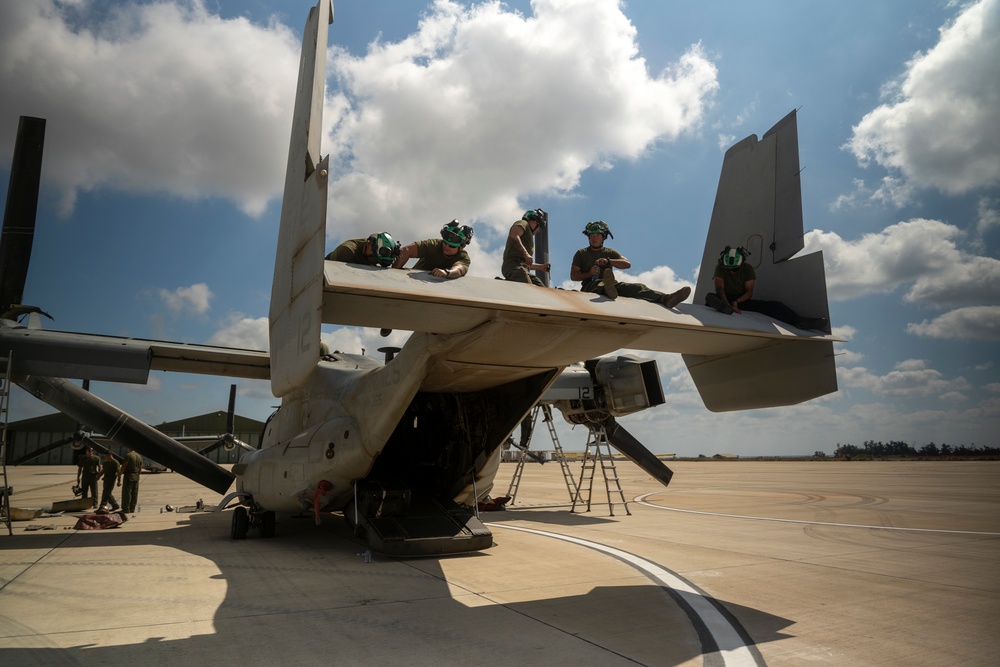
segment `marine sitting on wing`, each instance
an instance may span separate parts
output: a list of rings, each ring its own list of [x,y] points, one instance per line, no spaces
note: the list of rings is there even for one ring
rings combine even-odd
[[[782,302],[774,300],[761,300],[753,299],[756,275],[753,265],[745,259],[750,256],[750,252],[743,247],[726,246],[720,254],[713,276],[715,293],[706,294],[705,304],[725,314],[740,314],[743,310],[761,313],[775,319],[792,325],[804,330],[817,330],[830,333],[829,321],[825,318],[813,318],[803,317]]]
[[[645,284],[618,282],[614,276],[614,268],[627,269],[631,267],[631,262],[617,251],[604,245],[606,237],[614,238],[607,223],[599,220],[587,223],[582,233],[588,237],[589,245],[577,251],[571,265],[571,280],[581,281],[581,291],[602,294],[611,299],[616,299],[619,295],[630,298],[636,298],[660,304],[668,308],[674,308],[690,295],[691,289],[685,286],[671,294],[667,294],[648,288]]]

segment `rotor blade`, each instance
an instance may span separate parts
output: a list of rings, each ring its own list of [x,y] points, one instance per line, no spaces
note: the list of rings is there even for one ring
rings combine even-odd
[[[45,119],[24,116],[20,117],[14,150],[2,231],[0,235],[0,314],[4,314],[12,306],[21,305],[33,240],[40,182],[45,130]]]
[[[205,456],[222,446],[227,442],[229,434],[227,434],[220,437],[207,447],[197,450],[200,455]]]
[[[16,459],[10,462],[12,466],[17,466],[34,459],[41,455],[58,448],[67,445],[77,439],[77,434],[75,433],[72,435],[61,439],[27,453]]]
[[[233,474],[157,430],[64,379],[34,376],[12,378],[16,383],[30,393],[69,416],[85,424],[95,432],[102,433],[113,442],[121,443],[202,485],[221,494],[226,492],[235,478]]]
[[[230,391],[226,427],[226,433],[232,435],[234,431],[235,411],[235,405],[237,385],[232,383]]]
[[[673,472],[613,418],[609,417],[603,424],[609,441],[612,445],[639,467],[666,486],[670,483]]]

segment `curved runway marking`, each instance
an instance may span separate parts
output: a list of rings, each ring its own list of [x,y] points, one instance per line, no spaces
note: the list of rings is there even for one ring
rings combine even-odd
[[[488,527],[514,530],[557,539],[583,546],[609,555],[637,569],[666,590],[685,612],[695,629],[702,644],[703,664],[709,667],[763,667],[766,663],[737,620],[715,600],[681,577],[657,564],[625,551],[595,542],[547,531],[501,524],[489,523]]]
[[[684,513],[762,521],[806,524],[823,526],[857,528],[903,531],[975,535],[984,536],[1000,536],[1000,533],[993,532],[936,529],[916,528],[828,522],[751,516],[692,510],[671,507],[650,503],[644,499],[660,492],[652,492],[634,498],[633,502],[657,509]]]

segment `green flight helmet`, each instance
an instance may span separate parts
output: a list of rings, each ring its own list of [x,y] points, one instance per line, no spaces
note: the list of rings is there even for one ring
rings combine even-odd
[[[441,235],[444,242],[448,245],[454,247],[465,248],[471,242],[473,235],[473,230],[471,226],[465,225],[459,225],[457,219],[446,224],[441,230]]]
[[[392,236],[387,232],[382,232],[370,235],[368,238],[376,264],[383,267],[390,267],[399,256],[401,249],[401,243],[394,240]]]
[[[600,234],[606,239],[609,237],[613,239],[613,235],[610,230],[609,226],[603,221],[592,221],[587,223],[582,233],[588,236],[595,233]]]
[[[526,211],[522,217],[523,220],[530,221],[534,220],[538,222],[539,227],[543,229],[547,226],[548,218],[548,214],[543,209],[537,208],[539,209],[530,210]]]
[[[725,268],[736,270],[742,265],[744,258],[750,254],[745,248],[741,247],[733,248],[727,245],[720,255],[719,263]]]

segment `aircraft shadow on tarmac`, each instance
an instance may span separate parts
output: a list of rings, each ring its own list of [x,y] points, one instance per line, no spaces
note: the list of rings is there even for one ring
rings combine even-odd
[[[95,640],[65,648],[0,648],[0,664],[155,664],[195,662],[202,664],[300,664],[321,658],[326,663],[509,665],[513,661],[555,665],[582,659],[608,664],[678,664],[717,650],[675,600],[676,595],[657,585],[597,586],[585,594],[559,595],[559,564],[534,551],[519,561],[490,562],[491,551],[447,558],[475,560],[465,563],[481,577],[478,590],[449,582],[439,558],[395,559],[375,554],[368,563],[363,556],[365,545],[338,514],[325,517],[321,528],[309,517],[279,516],[278,535],[272,539],[230,540],[228,533],[230,515],[204,512],[163,530],[128,531],[128,523],[122,529],[76,533],[42,532],[0,540],[0,548],[59,548],[65,561],[67,549],[120,548],[133,545],[166,547],[163,557],[139,562],[120,549],[103,562],[94,559],[95,586],[114,576],[114,568],[141,567],[144,586],[100,594],[99,602],[130,610],[125,631],[141,633],[131,643],[99,616],[75,620],[72,631]],[[36,634],[44,629],[23,627],[10,613],[23,605],[60,604],[62,614],[83,604],[76,597],[60,598],[52,590],[15,581],[0,593],[7,617],[0,613],[1,644],[11,645],[11,637]],[[748,643],[773,642],[789,636],[780,632],[793,621],[752,609],[720,602]],[[525,589],[537,599],[539,580],[553,592],[550,599],[510,602]],[[173,548],[212,562],[218,570],[185,557],[168,556]],[[217,579],[225,580],[225,592],[206,601],[204,591],[214,588]],[[99,646],[104,629],[115,634],[115,646]],[[596,517],[576,517],[566,512],[565,523],[593,522]],[[511,585],[489,585],[501,576]]]

